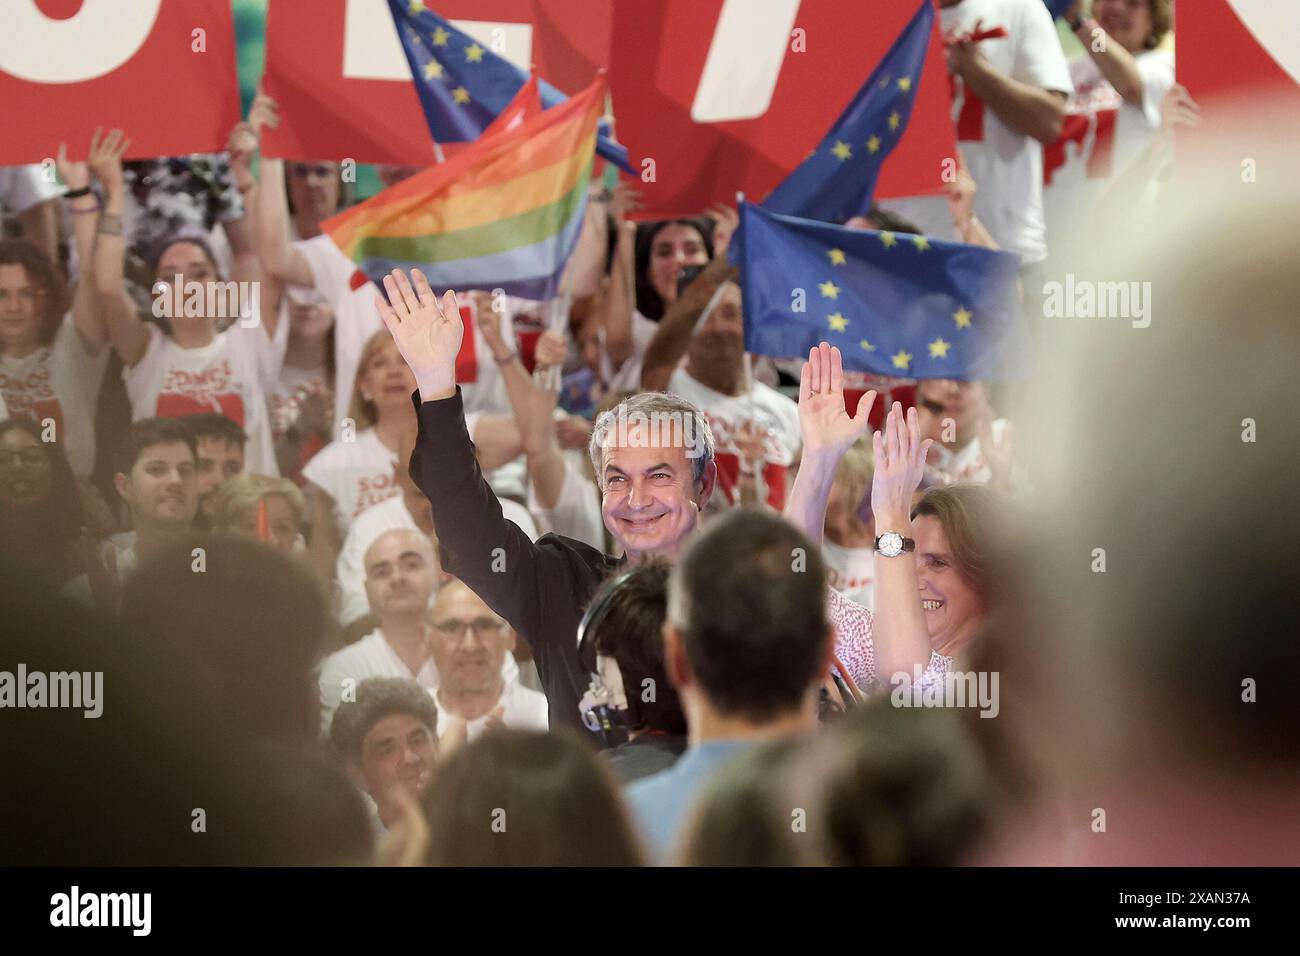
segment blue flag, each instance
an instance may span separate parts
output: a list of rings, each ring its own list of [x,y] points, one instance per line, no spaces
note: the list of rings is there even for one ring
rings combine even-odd
[[[513,99],[530,75],[496,54],[430,10],[419,0],[389,0],[389,5],[433,139],[445,143],[471,141],[477,138]],[[613,141],[608,124],[603,119],[598,129],[596,153],[633,175],[626,148]],[[568,96],[538,77],[538,88],[543,110],[564,102]]]
[[[909,121],[931,35],[934,16],[932,0],[923,0],[919,9],[815,151],[783,180],[761,205],[772,212],[825,221],[842,221],[868,212],[881,166],[901,137]]]
[[[1063,17],[1073,0],[1045,0],[1048,9],[1054,20]]]
[[[781,358],[803,357],[821,340],[840,347],[845,369],[904,378],[998,379],[1019,374],[1023,346],[1017,285],[1019,258],[1013,254],[907,234],[860,230],[775,214],[749,203],[741,203],[738,233],[746,351]]]

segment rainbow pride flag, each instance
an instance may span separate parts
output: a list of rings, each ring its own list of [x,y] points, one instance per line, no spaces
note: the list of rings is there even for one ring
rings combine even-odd
[[[585,91],[506,130],[481,137],[443,163],[430,168],[323,222],[322,228],[362,271],[375,280],[394,268],[421,268],[435,289],[503,289],[509,294],[532,299],[552,298],[582,225],[599,120],[604,111],[605,83],[602,75]]]

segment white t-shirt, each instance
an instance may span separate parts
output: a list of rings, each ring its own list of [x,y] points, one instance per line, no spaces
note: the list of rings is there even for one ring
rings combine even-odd
[[[874,577],[874,550],[870,547],[846,548],[838,545],[827,539],[823,539],[822,550],[826,568],[828,585],[838,591],[851,600],[870,609],[873,605]]]
[[[954,75],[950,77],[952,88],[952,106],[959,150],[977,186],[973,211],[1002,249],[1020,255],[1023,266],[1041,261],[1047,256],[1042,194],[1043,146],[1037,140],[1006,125]],[[964,0],[955,6],[939,9],[942,35],[973,33],[978,22],[983,31],[1005,27],[1008,37],[980,41],[979,51],[995,71],[1030,86],[1070,94],[1073,90],[1067,64],[1050,14],[1042,0]],[[943,197],[919,197],[884,202],[885,207],[911,221],[927,235],[952,239],[957,237]]]
[[[401,678],[414,679],[432,694],[436,692],[440,684],[439,673],[432,657],[428,658],[417,674],[412,674],[397,653],[384,637],[381,629],[377,628],[364,637],[326,657],[320,668],[318,680],[321,708],[322,734],[327,734],[334,713],[341,702],[345,680],[355,681],[350,687],[353,693],[360,681],[371,678]],[[519,669],[513,654],[506,653],[502,668],[502,675],[507,684],[518,681]]]
[[[358,364],[363,347],[374,334],[385,330],[374,303],[379,290],[338,247],[328,235],[322,234],[311,239],[295,241],[292,245],[303,257],[312,273],[315,290],[325,297],[335,313],[335,385],[334,426],[336,436],[341,422],[348,414]]]
[[[1136,53],[1136,66],[1143,83],[1143,104],[1126,103],[1104,77],[1092,57],[1085,54],[1068,64],[1075,91],[1067,102],[1065,129],[1060,141],[1045,148],[1044,211],[1053,258],[1067,258],[1070,243],[1084,241],[1088,218],[1105,189],[1141,155],[1161,129],[1161,102],[1175,82],[1174,56],[1164,49]]]
[[[733,438],[739,426],[751,419],[766,433],[763,475],[768,490],[767,503],[780,511],[785,505],[787,469],[797,457],[801,444],[798,408],[795,402],[761,382],[754,382],[750,396],[728,396],[707,387],[688,374],[684,368],[678,368],[671,376],[667,391],[696,405],[707,415],[715,441],[715,458],[718,468],[718,484],[714,495],[723,495],[734,502],[740,465],[739,454]]]
[[[549,727],[548,707],[545,695],[522,685],[518,679],[517,665],[515,676],[505,680],[502,694],[496,706],[503,706],[501,721],[508,728],[524,730],[547,731]],[[452,722],[437,692],[432,693],[438,708],[437,736],[441,739],[450,729]],[[490,713],[467,722],[467,740],[473,741],[487,728]],[[507,662],[513,659],[511,655],[507,655]]]
[[[933,464],[927,464],[924,474],[925,486],[946,486],[959,483],[987,484],[992,478],[992,472],[983,453],[979,437],[973,437],[965,446],[955,452],[938,442],[932,447],[937,450],[937,461]],[[995,448],[1002,445],[1007,427],[1006,419],[997,419],[991,425]]]
[[[638,311],[634,310],[632,316],[632,333],[633,349],[631,354],[617,370],[613,369],[604,347],[605,337],[604,328],[600,330],[601,351],[600,356],[600,377],[606,384],[610,393],[625,391],[640,391],[644,356],[659,327],[658,323],[647,318]]]
[[[378,537],[388,530],[399,529],[419,530],[405,503],[404,496],[398,495],[363,511],[353,521],[348,531],[338,557],[336,567],[336,583],[338,590],[338,619],[345,626],[369,613],[370,608],[364,585],[365,581],[364,555]],[[531,516],[523,506],[508,500],[501,500],[504,516],[515,523],[534,541],[540,536]]]
[[[336,520],[341,533],[346,533],[354,518],[363,511],[401,493],[397,480],[398,455],[384,445],[372,426],[358,433],[354,441],[334,441],[319,452],[302,469],[303,477],[327,493],[334,503]]]
[[[89,475],[94,468],[95,450],[94,424],[96,401],[108,359],[108,349],[94,356],[86,349],[69,314],[64,316],[52,345],[40,347],[22,359],[0,354],[0,395],[10,414],[28,417],[40,424],[47,418],[54,420],[57,439],[63,445],[74,473],[81,476]]]
[[[275,477],[279,475],[272,442],[267,395],[273,389],[287,340],[287,323],[280,323],[274,343],[259,324],[246,328],[237,320],[205,347],[184,350],[154,324],[146,323],[149,339],[144,355],[136,365],[122,372],[135,421],[152,416],[177,417],[203,412],[219,412],[242,426],[249,439],[246,448],[246,471]]]
[[[530,483],[528,499],[529,510],[535,518],[538,530],[543,534],[551,532],[581,541],[599,550],[604,550],[604,529],[600,498],[596,486],[586,475],[582,467],[570,456],[566,454],[564,480],[554,508],[548,510],[541,507],[534,488]]]
[[[9,167],[0,167],[0,204],[16,213],[20,213],[40,203],[61,195],[62,190],[57,183],[48,180],[39,164]]]

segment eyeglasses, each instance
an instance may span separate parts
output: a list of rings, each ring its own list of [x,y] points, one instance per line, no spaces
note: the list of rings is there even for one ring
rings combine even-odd
[[[20,465],[29,468],[34,468],[46,463],[45,453],[39,448],[33,447],[10,451],[0,451],[0,468],[14,468]]]
[[[471,622],[455,619],[451,619],[434,624],[434,629],[442,636],[458,640],[464,637],[466,631],[472,627],[478,637],[483,638],[490,638],[499,635],[505,625],[499,618],[482,617]]]

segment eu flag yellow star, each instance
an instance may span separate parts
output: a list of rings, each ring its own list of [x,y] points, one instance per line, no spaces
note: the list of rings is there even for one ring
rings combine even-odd
[[[846,143],[837,140],[832,150],[833,155],[842,162],[852,156],[850,147]]]
[[[465,49],[466,55],[468,62],[481,62],[483,57],[484,49],[476,43]]]
[[[835,286],[833,282],[829,280],[819,284],[819,289],[823,297],[829,298],[834,300],[838,298],[839,287]]]
[[[443,68],[439,62],[431,59],[423,68],[423,74],[426,79],[441,79],[443,75]]]
[[[971,323],[972,313],[963,307],[956,311],[953,315],[957,328],[961,329],[971,327]]]
[[[859,345],[863,350],[871,352],[876,350],[876,346],[872,345],[867,339],[863,339],[859,341]]]
[[[424,3],[420,0],[411,0],[408,4],[408,14],[413,16],[417,15],[425,10]]]
[[[848,321],[842,314],[837,311],[828,316],[828,323],[833,330],[837,332],[846,332]]]
[[[452,93],[454,101],[459,104],[464,104],[470,102],[470,96],[466,88],[462,86],[456,88]]]
[[[926,251],[929,247],[928,239],[921,235],[913,235],[912,240],[917,250],[921,252]]]
[[[898,79],[898,87],[900,91],[905,93],[909,91],[911,87],[911,78],[906,76]]]
[[[903,370],[907,369],[912,359],[912,355],[900,349],[900,351],[892,357],[892,362],[894,367]]]
[[[889,231],[881,231],[880,236],[881,240],[885,248],[892,248],[896,243],[896,237],[894,233]]]
[[[896,110],[888,117],[888,123],[891,130],[898,130],[901,120],[901,116]]]
[[[449,32],[439,26],[434,31],[432,35],[432,41],[435,46],[447,46],[450,36]]]
[[[930,356],[932,358],[945,358],[952,345],[939,337],[928,345]]]
[[[846,257],[844,251],[840,249],[833,249],[828,250],[827,254],[832,265],[844,265],[846,262]]]
[[[866,143],[869,152],[873,154],[879,151],[881,145],[880,140],[877,136],[872,135]]]

